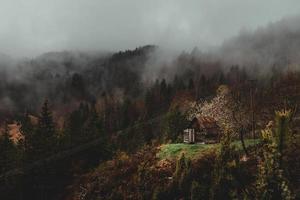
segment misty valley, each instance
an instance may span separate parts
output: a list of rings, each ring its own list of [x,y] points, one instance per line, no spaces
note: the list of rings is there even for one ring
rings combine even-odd
[[[300,199],[300,16],[293,16],[284,18],[251,30],[243,30],[228,38],[220,45],[212,45],[209,49],[199,46],[190,40],[194,47],[186,49],[175,35],[176,31],[169,27],[173,33],[154,41],[150,33],[137,32],[130,48],[124,44],[124,48],[109,50],[77,48],[75,39],[68,42],[75,45],[64,49],[58,45],[47,49],[33,56],[15,56],[1,49],[2,37],[0,33],[0,199],[7,200],[186,200],[225,200],[236,199],[285,200]],[[188,32],[189,28],[186,22],[174,19],[179,25],[178,31]],[[98,37],[90,32],[80,33],[72,26],[73,35]],[[55,27],[48,32],[35,30],[37,34],[55,34]],[[56,37],[57,42],[69,37],[62,29],[61,37]],[[162,40],[178,44],[180,48],[171,45],[166,48]],[[161,25],[155,30],[160,33],[164,17],[154,22]],[[71,20],[68,13],[57,13],[65,20]],[[83,3],[94,13],[94,4]],[[34,46],[40,38],[36,37],[30,44]],[[123,31],[129,28],[122,24],[118,28]],[[122,41],[111,39],[111,46]],[[52,27],[52,23],[45,18],[43,22]],[[146,46],[137,35],[145,37]],[[131,18],[121,11],[120,17]],[[89,18],[88,12],[79,16]],[[33,25],[39,19],[30,19]],[[128,36],[126,30],[120,38]],[[104,29],[110,27],[106,21]],[[110,37],[117,37],[113,31]],[[15,39],[15,44],[23,42]]]

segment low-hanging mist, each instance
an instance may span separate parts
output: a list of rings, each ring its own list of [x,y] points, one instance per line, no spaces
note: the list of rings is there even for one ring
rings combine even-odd
[[[190,77],[196,79],[202,75],[212,76],[237,65],[254,75],[269,72],[274,69],[298,69],[300,62],[299,55],[300,49],[300,17],[296,16],[283,19],[252,31],[241,31],[237,36],[225,41],[222,46],[206,51],[198,47],[189,52],[163,48],[151,45],[121,52],[77,51],[51,52],[43,54],[33,59],[27,59],[17,60],[3,54],[0,61],[1,78],[2,82],[0,90],[0,110],[4,111],[23,110],[36,110],[36,105],[40,105],[45,98],[49,98],[54,104],[66,103],[74,98],[79,101],[83,100],[94,101],[104,93],[121,92],[125,95],[138,93],[137,91],[154,84],[157,79],[171,81],[177,76]]]

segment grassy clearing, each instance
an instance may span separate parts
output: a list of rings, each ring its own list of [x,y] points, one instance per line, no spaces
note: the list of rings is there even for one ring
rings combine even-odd
[[[157,156],[161,159],[173,159],[178,157],[182,152],[185,153],[185,156],[191,158],[191,159],[195,158],[200,155],[201,155],[202,152],[209,150],[214,150],[212,149],[218,150],[220,146],[219,144],[192,144],[179,143],[175,144],[165,144],[160,147],[160,151]],[[253,140],[255,139],[247,139],[249,140],[245,140],[246,147],[254,146],[255,145],[259,143],[259,139]],[[240,141],[236,141],[232,143],[240,150],[241,148],[242,150],[242,146]]]

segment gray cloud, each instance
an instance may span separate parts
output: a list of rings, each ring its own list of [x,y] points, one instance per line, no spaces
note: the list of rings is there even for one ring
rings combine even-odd
[[[150,0],[64,0],[0,0],[1,4],[0,11],[0,52],[14,56],[35,56],[46,51],[77,50],[122,50],[146,44],[155,44],[174,49],[184,49],[189,50],[196,46],[201,48],[220,44],[225,39],[234,35],[242,29],[253,29],[272,21],[276,21],[285,16],[300,14],[300,0],[294,0],[221,0]]]

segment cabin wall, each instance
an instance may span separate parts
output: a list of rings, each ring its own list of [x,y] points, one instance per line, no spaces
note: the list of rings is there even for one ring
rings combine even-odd
[[[194,129],[186,129],[185,131],[184,129],[183,139],[184,143],[194,143],[195,141],[195,133]]]

